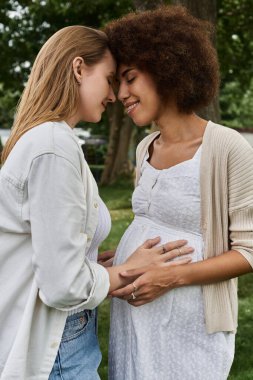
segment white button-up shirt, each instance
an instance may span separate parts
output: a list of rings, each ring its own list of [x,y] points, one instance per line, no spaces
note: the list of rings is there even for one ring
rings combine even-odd
[[[47,380],[58,350],[66,319],[69,313],[81,308],[94,309],[106,296],[109,289],[109,277],[107,272],[102,266],[88,260],[85,255],[89,247],[97,226],[98,212],[98,193],[97,186],[84,157],[73,131],[65,122],[46,122],[25,133],[17,142],[0,172],[0,314],[0,380]]]

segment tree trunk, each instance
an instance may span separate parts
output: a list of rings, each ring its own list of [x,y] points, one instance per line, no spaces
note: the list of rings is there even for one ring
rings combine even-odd
[[[105,166],[101,178],[100,183],[104,185],[109,184],[110,180],[111,174],[117,153],[117,151],[119,140],[120,132],[120,128],[122,124],[123,114],[124,114],[122,105],[117,101],[114,105],[108,105],[108,112],[110,127],[109,140],[107,153],[105,161]]]
[[[118,176],[123,175],[130,175],[133,171],[133,167],[128,157],[129,147],[134,125],[131,119],[126,115],[125,115],[122,126],[120,129],[120,133],[117,150],[117,154],[114,163],[110,178],[110,182],[114,182]]]
[[[210,22],[215,26],[217,22],[217,0],[207,0],[203,1],[197,0],[172,0],[172,4],[177,5],[182,5],[186,7],[190,12],[194,16],[198,18],[206,20]],[[220,118],[219,100],[217,95],[209,106],[203,108],[198,114],[202,117],[208,120],[211,120],[215,122],[219,122]],[[213,39],[213,43],[216,48],[216,34],[214,34]]]

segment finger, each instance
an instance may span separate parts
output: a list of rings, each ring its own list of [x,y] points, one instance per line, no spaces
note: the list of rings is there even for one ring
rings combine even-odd
[[[164,264],[164,265],[169,266],[174,266],[188,264],[193,260],[190,258],[185,258],[187,259],[183,259],[175,261],[168,261],[165,263]]]
[[[148,269],[150,269],[150,266],[144,266],[139,268],[127,270],[122,272],[120,272],[120,275],[125,278],[132,278],[133,281],[140,276],[147,272]]]
[[[170,260],[174,259],[174,258],[189,254],[194,252],[194,249],[192,247],[184,246],[183,247],[174,249],[162,255],[161,257],[163,262]]]
[[[156,238],[146,240],[142,245],[143,248],[148,249],[149,249],[156,245],[160,242],[161,238],[159,237],[154,237]]]
[[[123,288],[121,288],[110,293],[111,296],[116,297],[129,297],[133,292],[133,286],[134,285],[130,284],[128,285]]]
[[[113,257],[114,257],[115,253],[115,251],[114,250],[110,250],[99,254],[98,257],[98,261],[104,261],[109,259]]]
[[[98,263],[105,267],[105,268],[112,267],[114,258],[111,258],[111,259],[104,261],[99,261]]]
[[[173,250],[179,247],[180,248],[186,245],[189,242],[186,240],[177,240],[175,241],[171,241],[165,244],[162,244],[164,245],[160,248],[164,247],[166,250],[166,252]]]

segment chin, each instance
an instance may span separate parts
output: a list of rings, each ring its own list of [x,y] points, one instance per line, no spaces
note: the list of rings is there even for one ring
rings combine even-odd
[[[152,122],[154,120],[137,120],[133,119],[134,124],[138,126],[139,127],[144,127],[149,126]]]
[[[85,121],[87,122],[96,123],[97,123],[101,121],[101,116],[102,118],[101,114],[96,114],[98,115],[93,115],[87,118],[87,116]]]

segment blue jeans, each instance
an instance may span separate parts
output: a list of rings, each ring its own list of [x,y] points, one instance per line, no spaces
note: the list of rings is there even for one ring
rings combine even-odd
[[[62,338],[55,362],[49,377],[49,380],[96,380],[100,379],[97,370],[102,357],[99,347],[97,336],[97,325],[96,310],[85,310],[83,311],[72,315],[67,318]]]

